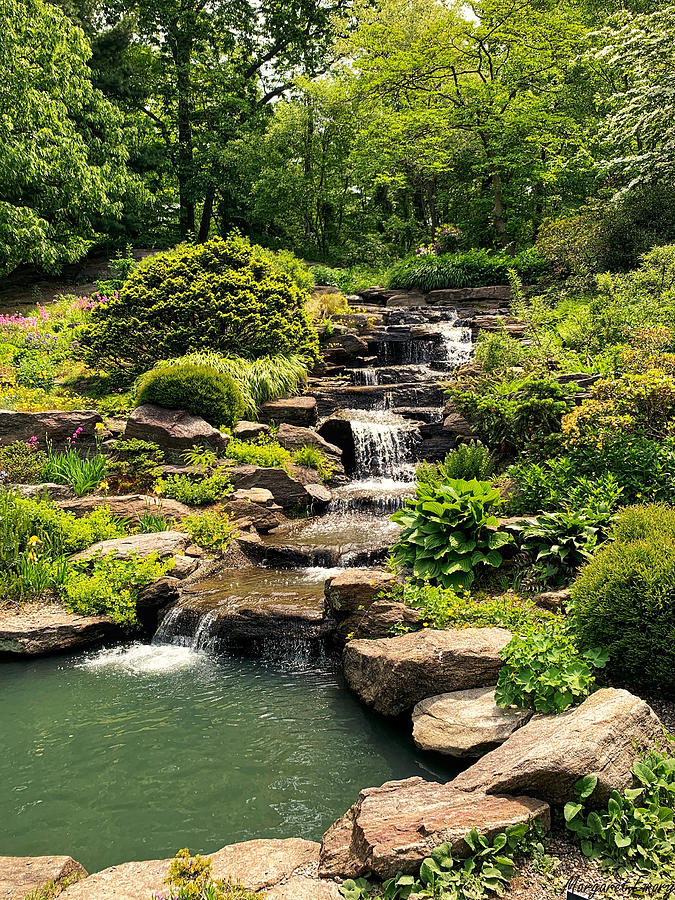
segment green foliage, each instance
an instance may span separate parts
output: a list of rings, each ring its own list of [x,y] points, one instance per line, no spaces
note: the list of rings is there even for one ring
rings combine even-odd
[[[322,450],[312,444],[305,444],[297,450],[292,453],[292,460],[295,465],[311,468],[317,471],[322,481],[329,481],[333,476],[335,469],[333,464]]]
[[[173,409],[185,409],[192,414],[203,418],[214,426],[232,426],[244,414],[245,402],[237,382],[229,375],[208,366],[182,362],[170,364],[154,368],[140,378],[136,386],[136,405],[153,404]]]
[[[70,611],[85,615],[108,615],[115,622],[126,627],[137,626],[136,603],[141,588],[168,573],[173,565],[173,559],[161,561],[155,553],[143,558],[134,557],[123,560],[116,559],[114,553],[96,557],[92,565],[86,562],[75,565],[64,580],[61,590],[63,602]]]
[[[188,476],[176,474],[158,478],[154,485],[154,492],[158,495],[194,506],[208,505],[224,499],[231,493],[232,488],[229,476],[221,469],[195,480]]]
[[[554,583],[565,582],[574,571],[591,558],[605,538],[612,516],[609,508],[600,506],[594,509],[579,510],[569,509],[539,515],[533,523],[518,523],[517,540],[523,550],[529,551],[535,555],[534,567],[545,581]]]
[[[462,253],[447,254],[436,256],[431,254],[407,258],[395,264],[389,271],[387,278],[388,287],[427,292],[433,290],[508,284],[508,269],[513,269],[527,282],[534,280],[542,274],[547,265],[535,250],[524,251],[511,258],[505,251],[496,252],[475,249]]]
[[[0,479],[15,484],[34,484],[44,481],[43,475],[47,462],[47,454],[37,448],[37,444],[33,442],[16,441],[10,444],[0,448],[0,473],[6,473]]]
[[[155,533],[170,530],[173,522],[159,511],[154,511],[148,506],[145,511],[139,516],[135,530],[140,534]],[[161,505],[157,507],[161,510]]]
[[[480,331],[475,346],[475,357],[485,372],[502,372],[511,368],[522,366],[527,358],[525,350],[520,342],[509,334],[506,329],[495,331]]]
[[[313,270],[303,260],[298,258],[291,250],[279,250],[275,252],[261,248],[262,253],[271,263],[276,270],[287,275],[296,285],[301,291],[308,291],[316,284]]]
[[[391,551],[397,562],[411,569],[415,578],[441,584],[445,588],[459,589],[472,586],[476,571],[486,566],[497,567],[503,562],[500,548],[513,541],[510,535],[497,531],[499,521],[490,511],[500,502],[500,494],[487,482],[456,479],[437,486],[417,484],[415,499],[406,501],[406,507],[393,515],[392,520],[402,525],[401,536]]]
[[[184,518],[181,525],[190,535],[193,542],[199,546],[211,550],[226,551],[232,539],[236,536],[236,529],[227,513],[216,510],[208,510],[201,513],[188,516]]]
[[[131,246],[127,246],[125,252],[118,250],[114,258],[110,259],[108,263],[108,267],[110,271],[109,277],[103,280],[99,280],[96,284],[99,294],[109,297],[113,296],[115,292],[119,292],[135,267],[136,265]]]
[[[213,879],[211,872],[211,859],[200,855],[190,856],[189,850],[183,849],[178,852],[170,865],[166,883],[170,889],[170,895],[163,900],[264,900],[264,895],[246,890],[243,886],[226,881]],[[163,898],[164,894],[155,894],[153,900]]]
[[[47,482],[70,485],[76,495],[80,497],[96,490],[106,476],[107,468],[107,460],[105,456],[98,452],[91,453],[87,450],[83,455],[77,450],[73,448],[63,452],[49,449],[48,460],[43,472],[43,476]]]
[[[573,406],[564,387],[552,379],[531,376],[523,379],[481,385],[480,389],[465,390],[461,387],[452,387],[449,391],[456,406],[485,444],[505,452],[522,451],[537,445],[546,437],[561,431],[563,417]]]
[[[656,883],[662,882],[665,887],[672,887],[672,879],[675,872],[675,823],[673,817],[675,806],[675,760],[671,755],[652,749],[632,766],[635,786],[626,789],[621,793],[612,790],[606,809],[589,812],[586,808],[587,802],[593,795],[597,782],[597,776],[586,776],[575,783],[576,800],[565,804],[564,815],[567,829],[581,841],[581,848],[586,857],[599,863],[602,868],[616,871],[621,876],[631,871],[656,877]]]
[[[181,363],[207,366],[233,378],[238,384],[244,400],[244,415],[255,421],[258,409],[264,402],[296,395],[307,381],[307,357],[298,354],[267,356],[252,360],[234,356],[224,356],[219,353],[202,351],[188,354],[175,362]]]
[[[191,351],[213,350],[224,354],[243,351],[252,358],[274,354],[302,353],[313,359],[317,353],[317,338],[304,309],[306,295],[285,275],[278,273],[256,247],[233,234],[226,241],[215,239],[196,245],[182,245],[169,252],[157,254],[142,261],[127,280],[117,299],[95,309],[82,335],[87,358],[94,363],[135,372],[146,370],[158,360],[178,357]]]
[[[632,686],[667,692],[675,686],[675,511],[656,505],[648,505],[641,507],[628,507],[618,514],[608,542],[582,570],[572,588],[574,625],[580,647],[602,646],[607,648],[610,657],[609,672],[614,679]]]
[[[138,439],[117,439],[112,446],[113,454],[108,463],[108,478],[117,482],[119,486],[135,485],[141,488],[148,488],[161,473],[161,467],[164,461],[164,453],[157,444]]]
[[[416,481],[430,486],[434,486],[444,483],[448,480],[456,479],[485,481],[493,475],[495,468],[495,462],[493,454],[481,442],[472,441],[460,444],[448,453],[443,461],[438,463],[422,463],[416,470]]]
[[[262,436],[255,440],[245,441],[233,438],[228,442],[225,452],[226,457],[234,460],[240,464],[247,464],[271,468],[285,468],[291,461],[292,453],[272,439]]]
[[[530,624],[553,621],[557,618],[553,613],[543,610],[530,600],[521,598],[510,592],[497,597],[475,597],[467,590],[456,591],[427,583],[419,584],[407,581],[402,586],[398,585],[387,592],[393,598],[422,612],[422,626],[437,629],[471,627],[502,627],[513,631]]]
[[[552,622],[543,629],[537,625],[531,625],[515,635],[500,654],[506,664],[500,669],[495,695],[496,704],[503,707],[514,706],[533,709],[541,713],[559,713],[588,697],[596,684],[592,669],[605,667],[608,659],[607,651],[595,649],[580,653],[568,628],[564,623]]]
[[[17,384],[24,387],[35,388],[39,388],[45,390],[49,390],[53,385],[55,374],[54,366],[50,360],[36,356],[24,354],[17,363],[16,380]]]

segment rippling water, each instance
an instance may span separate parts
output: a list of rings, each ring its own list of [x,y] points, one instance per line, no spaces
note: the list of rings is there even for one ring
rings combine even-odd
[[[0,855],[70,854],[92,871],[126,860],[169,856],[182,846],[207,852],[231,842],[253,838],[299,836],[318,840],[326,827],[349,807],[360,788],[411,775],[445,779],[453,772],[416,752],[409,738],[366,712],[328,670],[273,666],[240,657],[216,660],[185,647],[133,645],[80,657],[3,664],[0,669]]]

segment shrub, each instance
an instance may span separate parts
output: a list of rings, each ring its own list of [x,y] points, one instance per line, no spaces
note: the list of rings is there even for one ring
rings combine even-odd
[[[301,291],[309,291],[316,283],[312,269],[301,259],[295,255],[292,251],[282,249],[275,252],[270,250],[259,248],[266,259],[268,259],[276,271],[287,275]]]
[[[466,390],[462,387],[454,387],[449,390],[456,406],[485,444],[505,452],[524,449],[541,444],[549,435],[561,432],[563,416],[572,408],[573,404],[564,387],[555,380],[533,376],[523,379],[518,379],[482,386],[480,390]]]
[[[448,453],[443,461],[438,463],[423,463],[416,469],[416,482],[430,485],[438,485],[450,479],[476,480],[483,481],[489,479],[494,472],[495,463],[493,454],[480,442],[471,441],[459,445]]]
[[[212,550],[217,549],[224,552],[236,534],[236,528],[226,513],[218,511],[206,511],[202,513],[189,516],[183,519],[181,527],[189,533],[194,543],[203,548]]]
[[[226,881],[213,879],[211,872],[211,858],[198,855],[191,857],[188,848],[178,852],[170,865],[166,883],[170,889],[170,897],[165,897],[163,893],[154,895],[155,900],[264,900],[263,895],[246,890],[243,886]]]
[[[584,567],[572,588],[572,605],[575,627],[581,647],[605,646],[610,654],[609,672],[614,678],[627,684],[666,693],[675,689],[675,512],[658,506],[622,509],[609,536],[613,539]]]
[[[106,476],[107,466],[107,459],[103,454],[96,452],[92,454],[88,451],[82,456],[78,450],[72,448],[64,452],[54,451],[49,450],[47,463],[43,472],[44,480],[57,484],[65,484],[70,486],[78,497],[91,493],[97,489]]]
[[[291,462],[292,453],[272,439],[263,437],[252,441],[245,441],[233,438],[229,441],[225,451],[225,455],[239,463],[272,468],[283,468]]]
[[[500,494],[487,482],[457,480],[433,487],[423,484],[417,484],[415,500],[407,500],[405,508],[396,512],[391,519],[403,526],[399,540],[391,550],[397,562],[412,569],[415,578],[441,584],[445,588],[458,589],[471,586],[475,577],[475,570],[485,566],[498,567],[502,562],[500,548],[512,541],[511,536],[495,530],[499,522],[490,512],[500,499]]]
[[[527,627],[515,635],[500,654],[506,664],[500,669],[495,695],[496,704],[503,707],[514,706],[533,709],[541,713],[559,713],[584,699],[592,692],[595,681],[592,672],[593,668],[602,668],[607,662],[607,652],[598,650],[579,651],[565,623],[555,622],[547,625],[545,629],[536,625]]]
[[[32,440],[28,442],[16,441],[0,449],[0,481],[5,480],[10,483],[17,483],[28,484],[39,483],[44,480],[43,475],[47,462],[47,454],[43,451],[38,449],[37,441]]]
[[[513,257],[504,251],[496,252],[480,249],[475,249],[462,253],[409,257],[395,264],[387,274],[387,287],[427,292],[432,290],[482,286],[508,283],[508,270],[513,269],[527,282],[534,280],[544,272],[547,264],[535,250],[524,251]]]
[[[164,453],[157,444],[138,439],[117,439],[112,446],[113,454],[108,464],[109,468],[108,475],[109,479],[113,479],[120,485],[135,485],[145,488],[150,486],[161,473],[161,466],[164,461]]]
[[[214,350],[225,354],[242,352],[251,357],[279,354],[300,353],[315,359],[318,349],[317,337],[304,308],[306,296],[287,275],[279,273],[259,249],[237,235],[231,235],[227,240],[215,239],[196,245],[182,245],[171,251],[154,255],[139,263],[124,284],[117,298],[93,310],[90,322],[83,330],[81,338],[87,360],[98,367],[102,365],[135,373],[149,369],[157,360],[174,358],[195,350]]]
[[[496,372],[523,365],[528,357],[521,343],[510,335],[504,330],[498,331],[480,331],[475,346],[475,358],[486,372]]]
[[[337,291],[334,293],[321,293],[313,294],[308,301],[306,307],[308,313],[313,322],[317,322],[327,319],[335,315],[344,314],[349,312],[349,306],[345,296]]]
[[[157,495],[161,496],[194,506],[206,505],[225,499],[231,492],[232,488],[228,475],[221,470],[218,470],[196,481],[185,475],[172,475],[157,479],[154,485],[154,490]]]
[[[243,415],[245,402],[237,383],[231,376],[204,365],[196,365],[189,363],[174,363],[152,369],[140,378],[136,387],[136,405],[149,403],[173,409],[184,409],[218,427],[222,425],[231,426]]]

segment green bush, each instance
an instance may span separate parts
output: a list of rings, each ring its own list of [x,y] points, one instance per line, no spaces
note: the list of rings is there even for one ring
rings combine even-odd
[[[301,259],[295,255],[292,251],[282,249],[275,252],[264,248],[260,248],[261,252],[272,264],[276,271],[286,274],[296,285],[300,290],[309,291],[316,283],[312,269]]]
[[[209,510],[201,513],[188,516],[181,522],[181,527],[189,533],[193,542],[199,546],[210,550],[219,549],[222,553],[226,550],[236,533],[236,528],[226,513],[215,510]]]
[[[305,444],[297,450],[292,453],[292,460],[295,465],[310,468],[316,470],[322,481],[329,481],[334,473],[335,467],[325,454],[316,446],[312,444]]]
[[[291,461],[292,453],[272,439],[263,437],[256,440],[246,441],[233,438],[229,441],[225,451],[226,456],[241,464],[253,465],[270,468],[285,468]]]
[[[231,426],[242,416],[245,408],[244,399],[237,383],[232,377],[207,366],[188,363],[174,363],[152,369],[138,380],[136,390],[136,405],[153,404],[172,409],[184,409],[218,427],[222,425]]]
[[[471,480],[476,479],[482,481],[489,479],[494,472],[495,462],[493,454],[480,442],[471,441],[459,445],[448,453],[443,461],[438,463],[423,463],[416,469],[416,482],[431,485],[437,485],[453,479]]]
[[[195,480],[185,475],[172,475],[157,479],[154,485],[154,490],[157,495],[172,499],[193,506],[198,506],[212,504],[224,499],[231,493],[232,487],[228,475],[220,469],[199,479]]]
[[[500,494],[489,482],[467,481],[459,479],[435,486],[417,484],[415,499],[407,501],[404,508],[393,514],[392,520],[403,526],[399,540],[391,550],[396,562],[411,569],[415,578],[441,584],[445,588],[457,589],[470,587],[475,577],[475,570],[485,566],[498,567],[502,562],[500,548],[512,541],[512,536],[498,530],[498,520],[490,511],[500,502]]]
[[[164,453],[157,444],[138,439],[117,439],[112,446],[113,454],[108,463],[108,478],[115,481],[119,486],[133,485],[143,488],[148,488],[161,473],[161,466],[164,461]]]
[[[496,372],[523,365],[527,358],[526,352],[521,343],[504,330],[498,331],[480,331],[475,344],[475,357],[485,372]]]
[[[235,884],[228,880],[213,879],[211,858],[198,855],[191,857],[188,848],[179,851],[171,862],[166,883],[169,889],[165,900],[264,900],[264,894],[249,891],[239,884]]]
[[[260,250],[239,236],[232,235],[226,240],[214,239],[198,245],[181,245],[172,251],[156,254],[140,262],[125,282],[118,297],[95,309],[81,336],[86,358],[94,366],[121,369],[134,374],[148,370],[157,360],[175,358],[194,350],[213,350],[223,353],[242,353],[251,358],[273,354],[300,353],[314,359],[318,354],[318,339],[304,309],[307,296],[287,275],[278,272]]]
[[[606,651],[595,649],[580,653],[569,630],[563,622],[551,622],[544,628],[536,624],[526,627],[516,634],[500,654],[506,664],[500,669],[495,695],[496,704],[503,707],[513,706],[532,709],[542,713],[559,713],[580,702],[592,692],[595,682],[592,670],[606,666],[607,656]]]
[[[43,475],[47,462],[47,454],[37,448],[37,442],[16,441],[0,449],[0,481],[4,480],[10,483],[19,484],[34,484],[44,481]]]
[[[545,260],[533,249],[522,252],[513,257],[504,251],[495,252],[481,249],[475,249],[463,253],[445,254],[439,256],[429,255],[409,257],[396,263],[387,273],[387,287],[408,290],[418,290],[426,292],[438,289],[447,289],[504,284],[508,284],[508,270],[513,269],[526,282],[530,282],[542,275],[546,268]]]
[[[675,689],[675,511],[659,506],[629,507],[619,513],[608,544],[584,567],[572,588],[572,606],[575,627],[581,647],[606,646],[610,656],[609,672],[613,678],[630,686],[666,693]]]

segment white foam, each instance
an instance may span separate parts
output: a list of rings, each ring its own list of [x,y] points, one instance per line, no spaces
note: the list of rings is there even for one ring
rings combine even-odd
[[[191,648],[171,645],[135,643],[129,646],[104,649],[80,664],[82,668],[93,670],[117,669],[131,674],[162,674],[190,668],[203,664],[207,659],[206,655]]]

